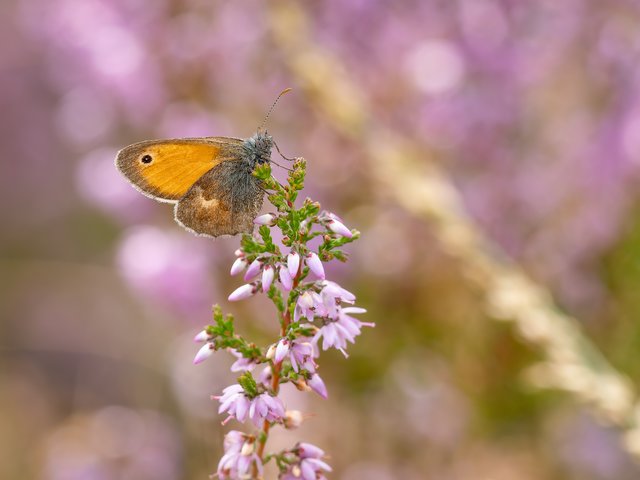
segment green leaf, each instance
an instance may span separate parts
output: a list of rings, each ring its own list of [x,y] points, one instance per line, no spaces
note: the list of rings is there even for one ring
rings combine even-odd
[[[240,384],[247,395],[251,398],[253,398],[259,395],[258,388],[257,384],[255,380],[252,376],[250,372],[246,372],[238,378],[238,384]]]

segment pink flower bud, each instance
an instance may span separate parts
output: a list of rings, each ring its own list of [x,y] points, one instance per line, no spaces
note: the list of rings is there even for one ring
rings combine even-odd
[[[314,274],[319,278],[323,280],[325,279],[325,273],[323,265],[318,255],[311,251],[306,257],[305,261],[307,265]]]
[[[198,364],[202,362],[211,356],[214,350],[214,345],[210,343],[208,343],[203,346],[200,349],[197,353],[195,357],[194,356],[193,364]]]
[[[257,225],[266,225],[270,226],[274,224],[275,216],[275,215],[269,213],[261,215],[256,218],[255,218],[253,223]]]
[[[271,265],[267,265],[264,269],[263,271],[262,278],[262,291],[266,293],[269,289],[272,283],[274,276],[274,269]]]
[[[348,238],[352,238],[352,233],[344,224],[337,220],[332,217],[327,223],[328,228],[333,232]]]
[[[240,286],[230,294],[228,298],[229,301],[237,301],[248,298],[255,294],[257,291],[257,286],[254,282]]]
[[[293,279],[297,275],[299,267],[300,259],[300,255],[296,252],[291,252],[287,257],[287,265],[289,274]]]
[[[232,266],[230,271],[230,275],[233,276],[239,273],[247,267],[247,260],[242,257],[238,257],[234,262]]]
[[[325,385],[321,377],[317,374],[313,374],[307,382],[308,386],[326,400],[328,397],[328,393]]]
[[[298,450],[301,458],[320,458],[324,456],[325,452],[321,449],[315,445],[304,442],[300,442],[298,445]]]
[[[249,266],[244,276],[244,281],[248,281],[257,275],[259,271],[260,271],[262,267],[262,263],[260,259],[255,259]]]
[[[289,273],[288,269],[283,266],[279,268],[279,279],[285,290],[290,291],[292,288],[293,284],[293,280]]]
[[[206,341],[211,338],[210,337],[206,330],[206,329],[201,331],[193,338],[194,342],[202,342]]]
[[[289,352],[290,348],[290,342],[285,339],[281,339],[278,343],[276,348],[275,353],[274,359],[275,363],[280,363],[286,356]]]

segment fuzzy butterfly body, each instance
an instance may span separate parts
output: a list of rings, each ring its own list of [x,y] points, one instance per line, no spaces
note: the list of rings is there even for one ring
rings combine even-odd
[[[266,131],[259,131],[246,140],[229,137],[208,137],[143,141],[124,148],[116,156],[116,167],[142,193],[158,201],[175,203],[175,219],[182,226],[196,234],[214,237],[252,232],[254,219],[261,208],[264,194],[260,181],[252,173],[257,164],[269,163],[273,141]]]

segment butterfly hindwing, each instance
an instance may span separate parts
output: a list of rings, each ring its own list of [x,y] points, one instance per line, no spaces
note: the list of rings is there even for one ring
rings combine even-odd
[[[242,140],[228,137],[205,137],[201,138],[192,138],[144,141],[129,146],[119,152],[116,159],[116,165],[135,187],[148,196],[160,201],[175,202],[182,198],[201,177],[222,161],[238,159],[242,156]]]
[[[262,205],[263,193],[259,180],[254,177],[246,163],[239,161],[223,161],[207,172],[191,187],[175,207],[175,218],[181,225],[197,234],[212,236],[233,235],[240,233],[251,233],[253,229],[253,221]]]

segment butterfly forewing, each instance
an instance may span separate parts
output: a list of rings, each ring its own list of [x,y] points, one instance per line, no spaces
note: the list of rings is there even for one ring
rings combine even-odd
[[[183,197],[202,176],[222,161],[238,160],[242,153],[242,140],[228,137],[204,137],[197,138],[154,140],[137,143],[129,146],[119,152],[116,161],[117,168],[143,193],[161,201],[175,202]]]

